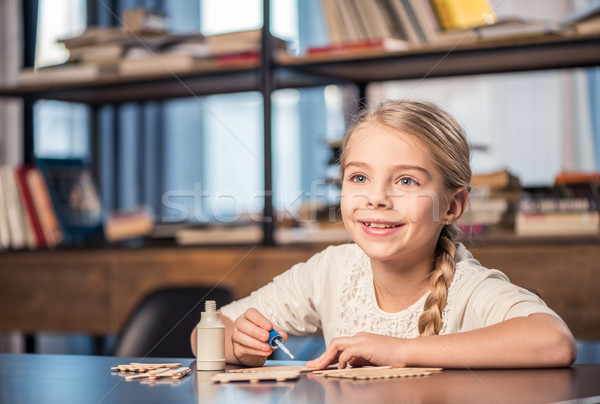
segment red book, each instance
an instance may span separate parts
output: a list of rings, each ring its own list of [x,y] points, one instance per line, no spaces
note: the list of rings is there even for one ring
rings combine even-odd
[[[62,231],[52,203],[50,194],[43,176],[37,167],[33,167],[26,172],[26,179],[36,211],[39,220],[43,231],[47,247],[54,247],[62,242],[63,238]]]
[[[555,178],[555,184],[576,184],[581,183],[600,182],[600,172],[585,172],[574,171],[570,172],[565,172],[558,174]]]
[[[222,66],[234,65],[238,64],[247,63],[255,63],[260,61],[261,57],[261,53],[258,51],[250,51],[246,52],[220,55],[215,58],[217,65]]]
[[[378,38],[376,39],[371,39],[334,43],[320,47],[314,47],[307,49],[306,54],[311,55],[329,54],[346,53],[370,51],[399,51],[409,49],[410,47],[408,42],[404,40],[395,38]]]
[[[19,193],[23,202],[23,205],[27,222],[35,237],[35,247],[43,247],[47,245],[42,227],[34,205],[30,189],[28,186],[26,178],[27,172],[34,167],[30,165],[22,165],[16,168],[16,176]]]

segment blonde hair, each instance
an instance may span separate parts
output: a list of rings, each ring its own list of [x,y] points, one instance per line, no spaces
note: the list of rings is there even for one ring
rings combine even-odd
[[[359,114],[343,140],[340,161],[342,178],[345,163],[348,153],[349,140],[357,130],[366,126],[374,127],[383,124],[404,134],[412,135],[426,145],[443,176],[447,196],[453,191],[462,187],[468,188],[471,179],[470,156],[470,148],[464,130],[450,114],[434,104],[414,101],[388,101],[373,109],[368,109]],[[442,312],[447,302],[447,292],[456,268],[454,240],[460,232],[456,226],[452,224],[443,226],[437,243],[434,260],[430,274],[431,291],[424,304],[424,309],[418,323],[419,334],[423,336],[439,334],[442,323]]]

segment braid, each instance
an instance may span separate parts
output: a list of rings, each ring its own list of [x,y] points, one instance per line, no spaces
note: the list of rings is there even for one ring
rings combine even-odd
[[[431,292],[427,298],[424,305],[424,310],[418,321],[418,329],[421,336],[437,335],[441,328],[442,312],[447,302],[447,296],[448,288],[454,276],[455,270],[455,249],[453,241],[455,230],[453,225],[445,225],[442,230],[436,248],[436,254],[433,268],[430,274]]]

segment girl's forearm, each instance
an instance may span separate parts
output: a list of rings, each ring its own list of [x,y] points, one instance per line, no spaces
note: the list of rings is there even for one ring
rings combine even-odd
[[[492,326],[462,333],[421,337],[411,340],[405,340],[407,366],[438,366],[448,368],[492,368],[527,367],[559,367],[572,365],[576,356],[576,346],[572,335],[566,325],[560,320],[548,314],[535,314],[528,317],[514,318]]]

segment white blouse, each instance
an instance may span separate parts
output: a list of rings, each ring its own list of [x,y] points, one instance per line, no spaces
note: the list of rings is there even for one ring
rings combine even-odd
[[[427,293],[407,309],[394,313],[385,312],[379,308],[375,295],[370,259],[355,243],[337,246],[332,246],[316,254],[304,263],[299,263],[247,297],[222,307],[221,313],[233,320],[249,308],[255,308],[277,326],[292,335],[306,335],[322,329],[326,345],[334,337],[351,336],[361,331],[404,338],[418,337],[418,320],[422,312]],[[480,264],[462,244],[456,242],[456,271],[448,291],[448,300],[442,314],[442,327],[439,334],[457,333],[495,324],[510,318],[526,316],[535,313],[546,313],[559,317],[537,295],[510,283],[508,277],[500,271],[487,269]]]

